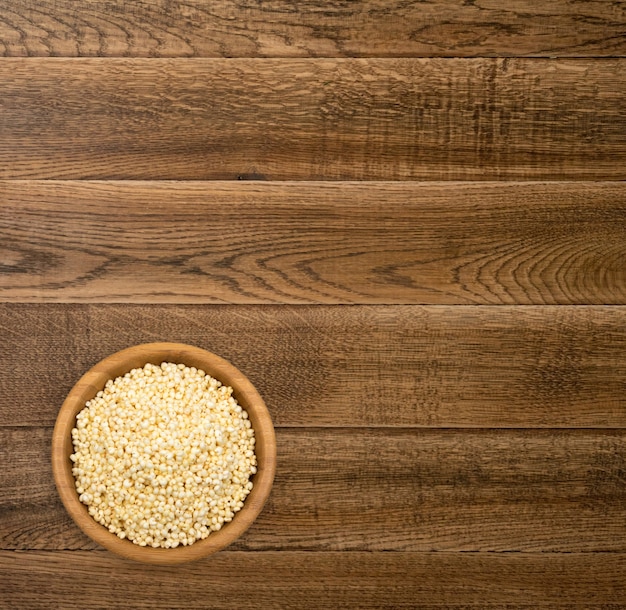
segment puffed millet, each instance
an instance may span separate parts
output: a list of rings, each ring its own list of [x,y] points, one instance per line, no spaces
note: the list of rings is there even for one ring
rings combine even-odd
[[[72,431],[74,452],[71,456],[77,492],[93,518],[122,539],[126,538],[141,546],[173,548],[203,539],[233,519],[253,487],[250,477],[256,473],[255,438],[247,413],[232,396],[232,389],[194,367],[171,363],[147,364],[108,382],[77,416],[76,426]]]

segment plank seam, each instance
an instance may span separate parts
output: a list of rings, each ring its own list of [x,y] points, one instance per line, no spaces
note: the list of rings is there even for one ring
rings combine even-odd
[[[276,431],[286,431],[297,430],[309,432],[338,431],[364,432],[382,430],[404,433],[410,433],[417,430],[427,432],[470,432],[474,433],[500,431],[541,432],[561,432],[565,431],[574,432],[626,432],[626,426],[620,427],[515,427],[490,427],[444,426],[440,427],[434,426],[397,426],[383,425],[361,426],[339,425],[328,426],[290,425],[273,426]],[[31,424],[19,425],[5,425],[0,423],[0,430],[46,430],[50,431],[54,430],[54,425],[35,425]]]

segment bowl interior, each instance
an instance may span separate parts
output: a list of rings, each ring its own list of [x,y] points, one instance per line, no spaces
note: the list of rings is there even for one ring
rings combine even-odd
[[[276,442],[271,418],[263,400],[249,380],[237,369],[221,357],[196,347],[178,343],[152,343],[129,348],[105,358],[86,373],[71,390],[59,411],[52,438],[52,466],[56,485],[65,508],[83,532],[102,546],[123,557],[154,564],[174,564],[194,560],[220,550],[238,538],[251,524],[260,512],[271,490],[276,464]],[[183,364],[201,369],[224,384],[233,388],[233,395],[241,406],[246,410],[255,433],[257,463],[257,473],[251,477],[254,487],[247,497],[241,510],[217,532],[212,532],[206,539],[197,541],[191,545],[172,549],[141,547],[126,539],[122,540],[91,517],[86,506],[79,501],[69,456],[73,453],[71,431],[76,422],[76,416],[96,393],[104,388],[106,382],[148,363],[159,365],[164,361]]]

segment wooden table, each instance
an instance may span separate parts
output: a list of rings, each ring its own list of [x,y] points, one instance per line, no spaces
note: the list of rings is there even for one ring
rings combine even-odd
[[[8,0],[0,3],[0,512],[0,607],[5,608],[626,608],[626,165],[626,1],[552,0],[543,3],[446,0],[268,1],[223,0],[74,2],[70,0]],[[208,559],[178,567],[149,567],[116,558],[90,542],[67,517],[53,486],[49,457],[52,426],[63,397],[82,373],[102,357],[127,346],[156,340],[183,341],[217,352],[243,370],[264,394],[277,428],[278,468],[273,494],[256,524],[233,546]]]

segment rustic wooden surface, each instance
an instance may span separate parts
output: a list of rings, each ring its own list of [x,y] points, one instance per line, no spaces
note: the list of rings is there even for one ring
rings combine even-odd
[[[209,560],[175,568],[142,567],[99,551],[85,552],[78,551],[14,553],[0,551],[0,570],[9,576],[0,582],[0,593],[10,593],[17,606],[23,608],[74,608],[68,597],[68,589],[80,594],[81,608],[88,610],[105,607],[110,608],[170,609],[182,607],[196,609],[260,608],[297,610],[301,608],[380,609],[502,608],[568,610],[579,607],[594,610],[609,610],[622,607],[619,602],[626,596],[623,574],[626,567],[626,555],[618,553],[605,554],[601,563],[595,554],[495,553],[378,553],[292,552],[284,551],[257,553],[225,551]],[[157,595],[145,593],[157,590]]]
[[[4,227],[4,256],[0,286],[4,301],[53,301],[206,303],[563,304],[618,304],[626,301],[626,183],[373,183],[101,182],[0,181],[0,217]]]
[[[0,304],[0,328],[5,349],[0,352],[0,368],[12,374],[0,376],[0,426],[53,427],[58,408],[77,379],[91,366],[114,351],[160,339],[196,345],[219,354],[234,363],[253,382],[267,402],[276,426],[291,427],[530,428],[626,428],[626,307],[552,307],[278,306],[232,306]],[[54,361],[64,361],[64,367],[50,366]]]
[[[256,2],[229,0],[208,3],[201,0],[136,2],[132,0],[81,3],[70,0],[5,0],[0,15],[0,56],[120,57],[335,57],[442,56],[463,57],[497,55],[502,56],[617,56],[626,54],[626,8],[621,1],[555,0],[542,4],[522,0],[511,0],[504,4],[487,0],[439,0],[408,2],[404,0],[363,0],[344,2],[337,0],[309,0],[297,3],[284,0]]]
[[[626,432],[622,430],[457,430],[453,429],[309,428],[280,428],[277,433],[278,457],[275,485],[264,510],[245,535],[230,548],[251,551],[284,550],[321,551],[352,551],[621,552],[626,544],[626,493],[623,477],[626,461]],[[51,432],[50,428],[0,428],[2,443],[21,455],[3,468],[2,524],[0,531],[5,549],[75,550],[97,548],[67,517],[52,482],[49,452]]]
[[[156,179],[379,180],[626,179],[626,73],[622,59],[346,59],[127,59],[5,58],[0,64],[0,178],[111,179]]]
[[[82,608],[569,608],[614,610],[626,608],[626,11],[626,1],[554,0],[547,2],[472,0],[318,2],[165,0],[93,2],[9,0],[0,3],[0,394],[0,608]],[[63,398],[82,373],[104,357],[131,344],[178,340],[214,351],[239,367],[262,392],[277,427],[278,464],[275,488],[257,522],[231,548],[203,561],[172,568],[145,566],[117,558],[87,539],[66,514],[53,485],[50,461],[51,430]]]

